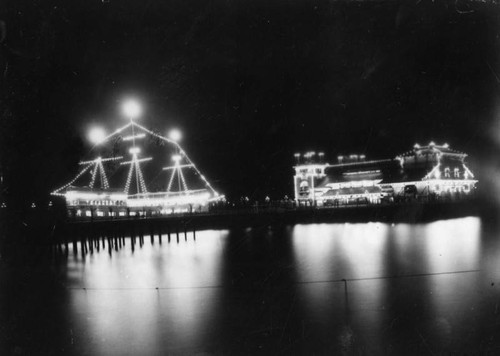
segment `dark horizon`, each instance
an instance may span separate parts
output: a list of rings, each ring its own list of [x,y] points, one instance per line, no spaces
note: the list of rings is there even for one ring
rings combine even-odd
[[[100,124],[109,130],[122,124],[119,105],[126,97],[135,96],[143,103],[144,113],[141,124],[161,131],[176,127],[184,131],[183,145],[192,159],[218,190],[235,199],[242,195],[257,199],[269,195],[276,199],[292,194],[293,154],[310,150],[323,151],[332,162],[338,154],[361,153],[370,158],[389,158],[411,149],[414,143],[447,142],[453,148],[470,154],[480,174],[490,174],[496,166],[490,166],[498,152],[498,140],[495,136],[499,80],[498,76],[500,23],[497,4],[466,1],[430,2],[349,1],[239,2],[212,1],[202,5],[198,1],[140,2],[125,0],[64,2],[52,0],[39,4],[28,1],[8,1],[0,12],[2,85],[1,169],[4,181],[2,195],[13,205],[24,206],[32,201],[46,201],[50,192],[70,179],[90,147],[85,134],[92,124]]]

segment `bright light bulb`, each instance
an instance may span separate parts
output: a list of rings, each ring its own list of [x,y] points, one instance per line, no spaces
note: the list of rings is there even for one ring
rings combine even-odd
[[[125,116],[130,119],[134,119],[138,117],[141,113],[142,111],[141,107],[137,101],[133,100],[127,100],[123,105],[122,109]]]
[[[136,147],[133,147],[129,149],[129,153],[132,154],[138,154],[140,152],[140,148]]]
[[[177,142],[178,141],[181,139],[181,135],[182,136],[180,131],[176,129],[174,129],[169,132],[169,138],[172,140]]]
[[[180,159],[181,161],[181,156],[179,155],[174,155],[173,157],[172,155],[172,160],[173,160],[177,163],[179,163]]]
[[[97,127],[90,129],[88,136],[89,140],[94,144],[99,144],[103,142],[106,136],[105,132],[102,128],[98,127]]]

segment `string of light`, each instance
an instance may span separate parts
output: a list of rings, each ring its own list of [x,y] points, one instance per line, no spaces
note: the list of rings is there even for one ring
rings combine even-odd
[[[172,185],[176,172],[177,168],[175,166],[174,168],[171,175],[167,188],[167,193],[170,193]]]
[[[94,168],[92,172],[92,176],[91,181],[89,185],[90,188],[93,188],[94,186],[95,180],[97,173],[97,171],[99,167],[98,161],[94,164]]]
[[[125,165],[130,164],[130,166],[125,186],[124,193],[128,194],[129,192],[132,176],[135,170],[136,175],[136,179],[138,179],[140,188],[137,194],[143,193],[147,193],[146,183],[145,183],[139,163],[149,161],[153,159],[151,157],[139,159],[137,159],[137,151],[133,151],[132,156],[132,160],[130,161],[122,162],[121,165]]]
[[[185,196],[193,194],[200,194],[201,190],[190,190],[182,168],[192,168],[195,173],[206,187],[205,191],[209,191],[218,199],[222,198],[196,166],[179,144],[178,142],[158,134],[131,120],[130,121],[99,141],[99,144],[106,142],[116,135],[123,134],[125,130],[132,129],[132,135],[125,135],[121,140],[135,142],[135,139],[144,138],[148,134],[164,142],[171,144],[176,148],[179,156],[184,160],[185,164],[179,164],[180,158],[178,158],[175,167],[165,167],[164,170],[172,169],[172,174],[168,183],[167,192],[167,196],[173,195],[172,188],[176,174],[179,185],[179,192],[174,193],[182,193]],[[119,160],[124,157],[119,157],[107,158],[103,159],[100,157],[91,160],[78,162],[85,167],[77,174],[77,176],[67,184],[53,192],[53,195],[66,196],[62,191],[70,186],[86,172],[90,170],[92,174],[89,186],[93,190],[97,184],[97,174],[99,174],[101,189],[109,189],[110,186],[103,162],[110,161]],[[138,159],[138,153],[140,149],[134,146],[130,151],[132,154],[132,160],[125,162],[121,162],[120,165],[125,165],[130,164],[124,189],[124,194],[130,197],[130,187],[135,172],[135,179],[137,183],[137,192],[134,196],[134,201],[136,194],[138,199],[143,199],[148,200],[150,195],[155,193],[149,193],[147,185],[141,167],[139,163],[153,159],[147,158]],[[138,133],[133,129],[135,128],[144,132]],[[211,197],[207,196],[205,201],[211,201]],[[165,192],[158,193],[165,198]]]
[[[151,135],[171,144],[178,148],[181,155],[183,155],[188,163],[193,165],[193,168],[196,172],[202,179],[207,187],[213,192],[215,196],[219,196],[219,193],[212,187],[208,181],[201,173],[194,163],[188,156],[186,153],[176,141],[169,139],[158,134],[154,132],[135,122],[132,123],[132,124],[142,130],[150,134]]]
[[[125,186],[124,191],[124,193],[128,195],[133,171],[133,167],[131,163],[131,166],[129,170]],[[122,164],[124,164],[123,162]]]
[[[178,168],[178,171],[181,178],[182,186],[183,184],[184,191],[187,191],[188,189],[185,179],[183,174],[182,169]]]
[[[72,185],[75,181],[85,173],[91,166],[92,165],[88,165],[82,169],[77,175],[75,178],[65,185],[57,189],[53,192],[52,191],[51,195],[58,196],[64,196],[64,194],[59,193],[60,191],[65,189]]]
[[[105,189],[109,189],[109,183],[105,172],[104,167],[102,163],[102,160],[99,161],[99,162],[101,177],[101,183],[104,187]]]

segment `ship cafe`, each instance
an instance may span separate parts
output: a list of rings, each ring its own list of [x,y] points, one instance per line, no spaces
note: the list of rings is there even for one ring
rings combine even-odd
[[[335,164],[325,163],[323,153],[310,152],[303,154],[295,154],[296,162],[294,180],[295,201],[300,205],[333,206],[341,205],[392,202],[396,201],[457,199],[469,196],[474,191],[477,181],[465,161],[467,154],[451,149],[448,144],[438,145],[432,142],[424,146],[415,143],[413,149],[391,159],[369,160],[363,155],[338,156]]]
[[[89,140],[94,144],[89,159],[79,162],[80,169],[74,178],[61,187],[52,192],[53,196],[64,197],[69,217],[79,219],[133,217],[163,215],[179,213],[207,211],[210,204],[224,200],[224,196],[219,194],[190,158],[179,143],[182,134],[177,130],[173,130],[165,136],[136,122],[140,109],[137,103],[130,101],[125,103],[124,110],[128,123],[108,135],[101,128],[94,128],[89,133]]]

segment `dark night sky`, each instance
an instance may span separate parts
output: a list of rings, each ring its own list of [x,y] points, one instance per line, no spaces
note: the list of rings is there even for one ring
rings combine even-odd
[[[495,148],[490,134],[499,94],[500,7],[492,2],[418,1],[207,1],[111,0],[37,1],[3,0],[7,5],[0,9],[1,33],[1,161],[7,197],[17,196],[27,201],[47,199],[47,193],[68,180],[76,172],[78,160],[89,150],[84,135],[91,123],[101,123],[110,130],[123,122],[119,117],[119,103],[126,95],[135,95],[144,103],[143,125],[164,131],[173,126],[183,129],[185,149],[217,188],[231,197],[246,195],[260,199],[267,193],[276,198],[292,193],[291,178],[294,152],[322,149],[331,160],[341,153],[364,153],[369,157],[391,157],[411,148],[415,142],[448,142],[455,148],[477,157]]]

